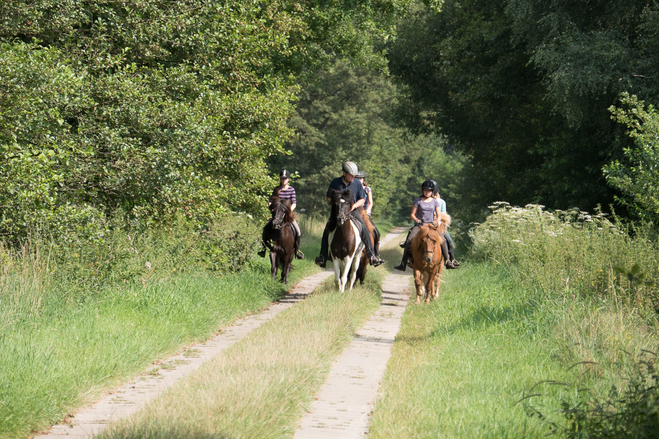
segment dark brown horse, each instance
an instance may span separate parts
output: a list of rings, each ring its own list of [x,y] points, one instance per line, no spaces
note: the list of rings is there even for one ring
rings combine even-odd
[[[278,269],[281,267],[281,282],[287,284],[288,276],[295,253],[294,249],[295,243],[295,235],[292,224],[295,218],[291,208],[290,200],[273,197],[270,204],[271,220],[264,228],[263,233],[263,242],[270,251],[271,271],[273,279],[276,279]]]
[[[331,215],[336,225],[335,229],[330,233],[328,239],[330,252],[330,256],[333,261],[335,276],[335,283],[340,292],[344,292],[347,285],[351,291],[356,279],[356,273],[360,264],[360,257],[364,244],[361,240],[359,230],[355,220],[351,218],[351,210],[354,203],[354,196],[350,190],[340,191],[332,190],[331,197],[332,211]]]
[[[425,294],[425,304],[437,297],[439,290],[439,282],[446,262],[443,256],[441,247],[444,241],[443,234],[450,223],[450,216],[443,212],[441,215],[441,220],[438,226],[427,224],[420,226],[420,230],[414,238],[411,245],[413,260],[411,264],[414,271],[415,284],[417,296],[414,304],[419,304],[421,297]]]

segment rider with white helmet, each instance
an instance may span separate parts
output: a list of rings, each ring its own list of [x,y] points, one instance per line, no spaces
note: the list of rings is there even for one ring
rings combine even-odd
[[[353,193],[354,198],[354,202],[350,216],[361,224],[361,231],[360,236],[365,245],[367,257],[373,266],[381,265],[384,261],[375,252],[370,234],[363,219],[359,213],[358,208],[363,206],[366,198],[366,194],[360,181],[354,177],[359,173],[357,165],[351,161],[347,161],[342,164],[343,175],[332,180],[327,191],[326,196],[329,204],[331,201],[331,191],[336,190],[340,191],[349,190]],[[329,253],[328,234],[337,227],[335,218],[331,216],[326,225],[322,237],[320,255],[314,260],[318,265],[324,268],[329,257]]]

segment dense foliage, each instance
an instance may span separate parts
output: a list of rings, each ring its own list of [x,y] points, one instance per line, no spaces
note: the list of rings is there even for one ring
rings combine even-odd
[[[178,2],[159,0],[99,1],[81,0],[29,2],[3,2],[0,7],[0,235],[11,240],[25,236],[30,230],[95,238],[103,237],[109,226],[108,219],[115,217],[144,225],[170,222],[182,215],[206,225],[230,210],[263,215],[265,188],[273,184],[265,163],[266,158],[283,152],[282,146],[292,132],[285,122],[292,112],[296,81],[334,56],[345,56],[364,64],[382,66],[382,57],[373,53],[372,42],[391,33],[390,21],[406,2],[394,0],[346,2],[336,1],[287,2],[186,0]]]
[[[398,220],[408,220],[413,199],[420,194],[420,184],[427,179],[437,179],[452,213],[461,208],[460,188],[464,182],[463,169],[465,160],[461,155],[450,151],[444,139],[434,135],[411,136],[396,126],[393,110],[399,93],[389,80],[378,73],[339,62],[329,69],[319,72],[315,80],[305,85],[299,93],[295,115],[290,119],[290,126],[298,135],[286,145],[292,155],[277,157],[270,162],[273,170],[285,167],[299,175],[293,183],[297,191],[299,208],[313,215],[328,215],[326,192],[331,179],[341,175],[341,162],[348,160],[354,161],[366,174],[366,182],[373,188],[374,216],[385,214]]]
[[[624,149],[624,158],[622,162],[617,160],[604,168],[606,178],[609,184],[619,189],[623,193],[617,199],[641,219],[659,224],[659,169],[657,165],[659,161],[659,112],[651,105],[646,106],[635,96],[623,95],[622,104],[627,106],[627,109],[612,107],[615,119],[629,127],[630,136],[635,140],[635,145]]]
[[[608,110],[622,92],[629,92],[653,103],[659,98],[659,84],[657,76],[657,30],[659,26],[659,8],[650,0],[573,2],[561,0],[542,2],[531,0],[509,0],[494,2],[483,0],[445,0],[439,10],[418,5],[402,23],[399,38],[389,46],[390,69],[406,88],[407,96],[403,113],[407,123],[417,131],[441,132],[472,158],[477,178],[471,192],[482,207],[499,198],[521,205],[531,202],[540,202],[553,208],[579,207],[586,210],[613,202],[616,191],[607,185],[602,170],[603,166],[622,157],[623,147],[632,145],[622,126],[611,120]]]

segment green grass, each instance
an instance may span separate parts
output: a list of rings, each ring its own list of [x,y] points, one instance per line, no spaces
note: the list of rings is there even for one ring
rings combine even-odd
[[[380,304],[379,286],[384,275],[383,269],[372,270],[363,287],[356,287],[352,292],[336,293],[332,278],[303,302],[281,313],[195,372],[190,378],[179,383],[135,416],[110,427],[101,437],[108,438],[205,438],[209,437],[280,438],[291,437],[299,420],[310,404],[329,372],[332,362],[352,340],[354,333]]]
[[[605,392],[616,379],[608,367],[614,364],[610,356],[625,348],[637,351],[652,346],[654,339],[639,319],[627,318],[624,327],[616,323],[623,317],[611,308],[590,306],[577,300],[564,306],[518,284],[505,267],[490,263],[466,263],[460,269],[445,272],[439,299],[428,306],[410,306],[404,316],[372,420],[370,438],[428,438],[479,437],[498,438],[543,437],[549,432],[547,426],[527,414],[526,407],[541,408],[545,416],[556,419],[560,401],[575,402],[578,387],[592,387],[594,391]],[[606,344],[601,341],[614,336],[628,343]],[[591,360],[599,365],[583,364],[570,368],[576,361]],[[574,343],[582,345],[583,352],[576,356],[574,352]],[[555,380],[569,385],[539,383],[546,380]],[[591,325],[599,325],[586,332]],[[592,357],[581,357],[585,352]]]
[[[269,259],[254,257],[252,269],[236,274],[220,275],[204,270],[172,271],[168,274],[137,282],[116,282],[90,294],[83,292],[69,293],[70,283],[58,283],[47,275],[46,263],[25,257],[13,265],[5,260],[0,284],[0,438],[18,438],[46,428],[130,377],[140,374],[151,364],[194,342],[206,339],[223,326],[241,316],[257,311],[283,295],[286,290],[283,285],[270,279]],[[295,261],[289,280],[290,284],[318,270],[311,260]],[[75,278],[73,272],[67,275],[63,266],[59,266],[59,277]],[[303,242],[303,251],[312,252]]]

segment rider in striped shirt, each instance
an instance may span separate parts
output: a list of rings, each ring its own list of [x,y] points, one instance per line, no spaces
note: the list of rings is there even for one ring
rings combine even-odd
[[[269,201],[268,205],[270,205],[273,197],[278,197],[281,199],[285,199],[290,200],[292,212],[296,206],[296,192],[294,188],[289,185],[290,179],[290,172],[285,169],[280,172],[280,186],[275,187]],[[300,242],[301,232],[296,220],[292,223],[296,231],[295,246],[296,259],[304,259],[304,255],[300,249]],[[266,250],[265,247],[257,253],[260,256],[265,257]],[[271,218],[266,225],[272,221]]]

